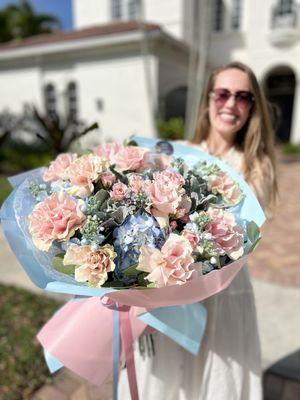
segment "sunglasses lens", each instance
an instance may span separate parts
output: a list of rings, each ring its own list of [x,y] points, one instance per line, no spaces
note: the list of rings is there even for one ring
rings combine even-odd
[[[232,93],[227,89],[220,88],[212,89],[211,96],[218,107],[222,107],[229,99],[233,95],[236,103],[239,108],[245,109],[250,107],[254,101],[252,93],[247,91],[238,91],[234,93]]]
[[[229,91],[226,89],[216,89],[211,93],[213,93],[213,97],[216,103],[221,106],[227,102],[231,95]]]
[[[237,92],[235,96],[236,100],[237,103],[240,108],[247,108],[251,106],[253,101],[253,97],[251,93],[247,92]]]

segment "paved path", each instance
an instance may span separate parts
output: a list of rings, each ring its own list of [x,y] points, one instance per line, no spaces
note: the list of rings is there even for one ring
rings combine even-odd
[[[275,218],[266,224],[263,230],[263,239],[260,245],[251,258],[249,263],[256,299],[259,329],[262,347],[263,369],[290,353],[300,349],[299,331],[300,327],[300,315],[299,311],[300,297],[300,272],[298,250],[300,243],[300,161],[293,163],[280,162],[279,173],[281,200]],[[111,400],[111,386],[110,381],[100,389],[85,382],[66,370],[57,376],[55,386],[47,385],[38,392],[34,398],[36,400],[99,400]],[[0,229],[0,256],[1,266],[0,281],[6,284],[14,284],[36,292],[42,292],[30,282],[3,239],[2,231]]]
[[[262,229],[263,237],[256,251],[251,255],[249,264],[253,276],[269,281],[279,283],[285,285],[300,286],[300,265],[298,251],[300,243],[300,159],[296,162],[288,162],[288,159],[281,158],[278,169],[280,200],[274,218],[266,223]]]

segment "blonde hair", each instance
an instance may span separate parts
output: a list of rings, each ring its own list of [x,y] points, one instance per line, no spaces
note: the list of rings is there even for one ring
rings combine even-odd
[[[277,186],[275,156],[274,135],[268,111],[267,101],[263,92],[252,70],[244,64],[239,62],[232,62],[224,66],[219,67],[213,70],[209,78],[201,99],[195,135],[192,141],[194,143],[199,143],[208,138],[210,127],[210,123],[208,114],[209,94],[213,88],[216,76],[221,72],[230,69],[237,69],[246,73],[250,82],[250,88],[254,98],[254,103],[250,111],[250,115],[246,123],[236,135],[234,146],[244,154],[243,174],[245,178],[255,191],[259,200],[266,211],[267,215],[271,215],[276,203],[277,199],[278,190]]]

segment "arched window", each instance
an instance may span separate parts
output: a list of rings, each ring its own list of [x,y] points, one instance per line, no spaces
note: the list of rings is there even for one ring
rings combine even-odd
[[[111,12],[112,20],[118,20],[122,19],[122,0],[111,0]]]
[[[49,83],[50,84],[45,85],[44,90],[44,96],[45,110],[47,114],[50,118],[54,118],[57,114],[56,111],[56,95],[55,88],[53,84]]]
[[[212,22],[212,30],[215,31],[222,31],[224,27],[224,5],[223,0],[214,0],[213,3]]]
[[[78,104],[77,87],[76,82],[71,81],[68,85],[67,90],[67,115],[69,120],[75,123],[78,119]]]
[[[241,11],[242,4],[242,0],[232,0],[232,12],[231,25],[233,30],[236,30],[240,29]]]

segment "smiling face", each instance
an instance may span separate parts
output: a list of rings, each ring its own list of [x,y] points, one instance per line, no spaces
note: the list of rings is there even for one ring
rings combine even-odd
[[[209,101],[210,134],[215,134],[220,135],[227,141],[233,142],[238,131],[242,128],[249,118],[251,107],[251,102],[246,106],[233,95],[231,95],[226,99],[218,102],[216,96],[211,95]],[[251,92],[250,82],[247,73],[235,68],[222,70],[215,78],[215,81],[212,90],[219,89],[227,89],[231,94],[235,94],[238,92]]]

